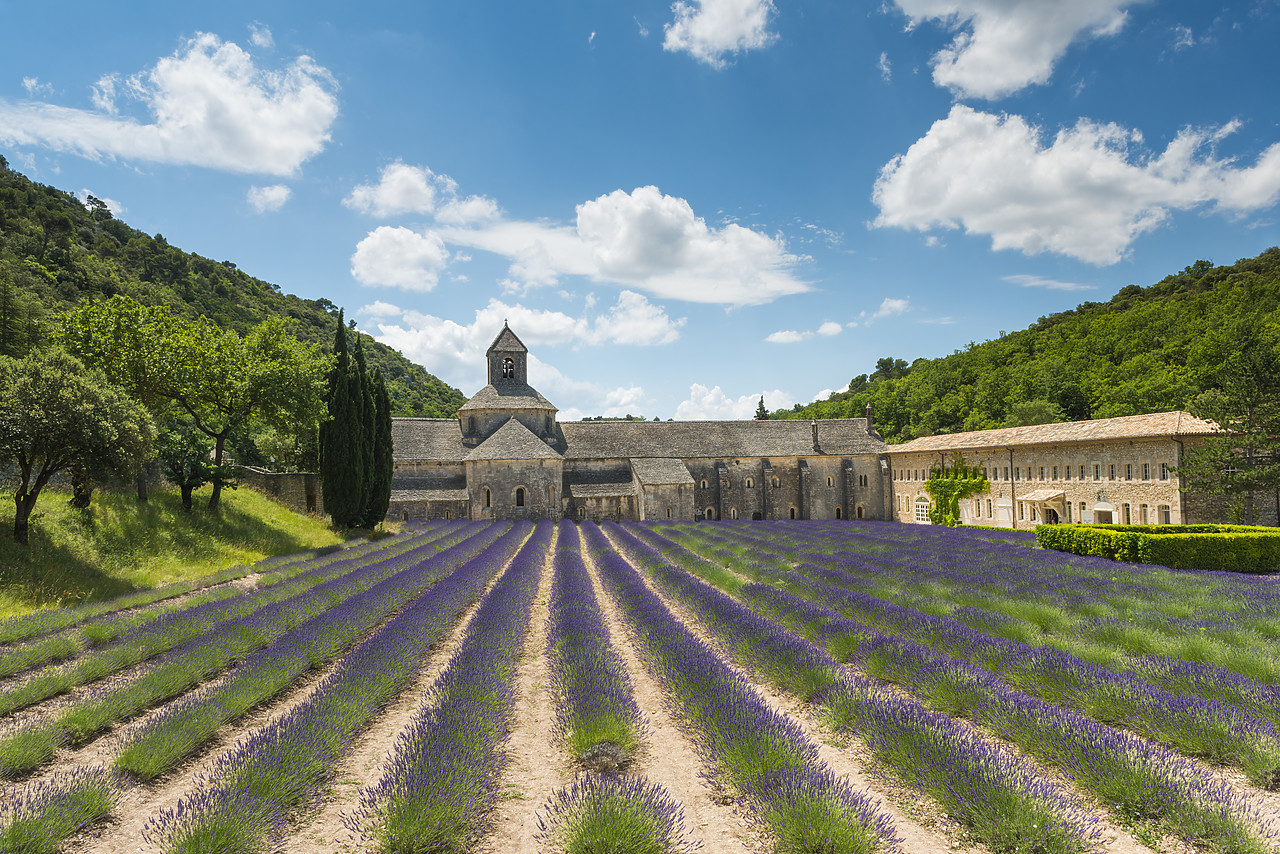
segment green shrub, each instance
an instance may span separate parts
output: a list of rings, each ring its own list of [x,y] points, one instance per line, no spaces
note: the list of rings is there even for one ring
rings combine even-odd
[[[1145,526],[1083,525],[1041,525],[1036,528],[1037,543],[1043,548],[1083,555],[1106,557],[1118,561],[1156,564],[1178,569],[1193,569],[1264,574],[1280,571],[1280,532],[1273,528],[1223,525]]]

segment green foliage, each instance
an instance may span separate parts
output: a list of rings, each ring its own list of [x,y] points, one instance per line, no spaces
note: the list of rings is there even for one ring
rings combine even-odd
[[[29,519],[39,496],[52,477],[63,472],[74,473],[81,496],[87,483],[130,476],[154,453],[150,445],[155,431],[147,412],[99,371],[88,371],[80,362],[63,350],[34,351],[21,361],[0,356],[0,464],[16,464],[20,479],[15,495],[14,539],[21,544],[29,541]]]
[[[374,527],[384,519],[389,507],[394,466],[394,460],[391,425],[390,401],[381,369],[375,369],[372,384],[375,412],[373,435],[373,466],[366,523],[370,527]]]
[[[1031,423],[1017,416],[1027,404],[1072,421],[1191,408],[1198,396],[1224,384],[1218,369],[1247,345],[1240,331],[1269,329],[1280,323],[1280,248],[1272,248],[1256,257],[1217,267],[1202,261],[1149,287],[1128,286],[1107,302],[1092,302],[1039,320],[1026,329],[969,346],[950,356],[907,363],[901,359],[881,358],[874,372],[853,378],[848,392],[833,394],[827,400],[774,413],[772,417],[801,419],[861,417],[867,404],[872,404],[877,431],[891,444],[922,436],[994,428],[1010,423]]]
[[[329,372],[326,404],[329,418],[320,427],[320,472],[326,509],[337,527],[347,527],[359,522],[367,505],[367,486],[365,480],[368,470],[363,464],[364,423],[362,417],[363,397],[357,372],[348,350],[346,329],[340,312],[333,350],[335,361]]]
[[[763,394],[759,400],[758,406],[754,416],[754,420],[767,420],[769,417],[769,413],[765,406]]]
[[[929,478],[923,486],[932,500],[929,512],[930,519],[933,524],[952,526],[959,524],[960,514],[959,502],[973,495],[986,492],[991,488],[983,469],[969,466],[961,455],[956,455],[951,466],[945,465],[931,469]]]
[[[216,326],[244,335],[269,318],[282,318],[292,322],[291,334],[301,341],[318,345],[333,339],[337,308],[326,299],[307,300],[281,292],[278,286],[249,276],[230,261],[215,261],[170,245],[161,234],[149,236],[114,218],[105,204],[91,196],[84,204],[69,193],[31,181],[19,173],[0,166],[0,355],[20,355],[40,341],[45,312],[61,312],[84,300],[123,294],[146,306],[168,307],[176,317],[193,322],[202,315]],[[369,365],[383,370],[394,415],[450,417],[467,398],[392,349],[370,339],[366,342]],[[5,287],[12,287],[14,311],[6,308]],[[17,337],[6,323],[20,326]]]
[[[1162,565],[1178,569],[1195,569],[1253,573],[1272,573],[1280,571],[1280,534],[1272,528],[1254,528],[1242,526],[1169,526],[1149,527],[1135,526],[1041,525],[1036,528],[1037,543],[1043,548],[1078,554],[1105,557],[1120,561]]]
[[[179,423],[172,426],[156,439],[157,456],[167,481],[179,488],[183,507],[188,513],[192,507],[192,491],[216,480],[226,485],[233,484],[233,475],[226,467],[214,464],[210,456],[212,446],[203,435],[188,424]]]

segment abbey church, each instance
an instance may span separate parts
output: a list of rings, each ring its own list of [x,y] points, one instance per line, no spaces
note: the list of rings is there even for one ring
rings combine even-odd
[[[395,469],[388,519],[561,519],[605,520],[802,519],[889,519],[891,471],[885,445],[867,417],[811,422],[781,420],[673,422],[613,421],[558,422],[556,407],[527,382],[528,350],[510,328],[504,327],[486,352],[488,383],[458,410],[456,419],[393,418]]]

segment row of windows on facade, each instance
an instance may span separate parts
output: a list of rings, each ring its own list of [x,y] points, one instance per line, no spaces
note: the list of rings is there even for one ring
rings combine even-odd
[[[1171,524],[1171,506],[1164,504],[1158,505],[1153,519],[1148,504],[1140,504],[1136,515],[1133,510],[1133,505],[1126,503],[1121,505],[1122,523],[1126,525],[1135,524],[1135,517],[1138,524]],[[985,502],[985,516],[983,515],[984,499],[974,499],[972,505],[973,514],[976,519],[995,519],[993,500],[988,498]],[[1039,521],[1038,505],[1034,502],[1018,501],[1018,517],[1020,521]],[[921,495],[914,502],[915,518],[917,522],[928,522],[929,499]],[[1065,502],[1066,523],[1084,522],[1086,514],[1086,502],[1078,502],[1078,517],[1073,518],[1073,503]],[[1095,520],[1111,522],[1110,515],[1112,511],[1095,509]],[[898,510],[902,511],[906,509],[910,500],[908,496],[900,496]],[[1100,514],[1105,514],[1107,518],[1103,519],[1096,518]]]
[[[739,520],[739,510],[735,507],[731,507],[728,512],[728,518],[732,520]],[[863,505],[858,505],[855,509],[855,519],[864,519],[865,511]],[[704,519],[715,519],[715,508],[708,506],[704,512]],[[843,508],[837,505],[834,510],[834,518],[841,521],[844,517]],[[789,517],[792,521],[798,518],[798,512],[796,507],[792,506],[789,510]],[[752,516],[752,520],[759,520],[763,517],[759,511],[755,511]]]
[[[1123,472],[1123,480],[1130,481],[1135,480],[1135,473],[1140,473],[1142,481],[1150,481],[1155,470],[1152,463],[1143,462],[1138,469],[1137,464],[1123,464],[1123,471],[1118,464],[1109,464],[1104,468],[1099,462],[1091,465],[1092,481],[1102,481],[1104,473],[1107,480],[1116,481]],[[984,476],[992,482],[1034,480],[1033,467],[1025,467],[1025,479],[1022,467],[996,467],[982,468]],[[1062,466],[1038,466],[1038,481],[1072,481],[1073,466]],[[927,480],[929,472],[924,470],[895,469],[895,481],[920,481]],[[1167,481],[1171,479],[1171,469],[1168,463],[1161,462],[1158,471],[1160,480]],[[1078,480],[1086,481],[1088,468],[1082,463],[1078,468]]]
[[[869,479],[867,475],[859,475],[858,484],[861,488],[869,485]],[[744,480],[744,488],[749,489],[754,488],[754,477],[746,477]],[[781,487],[781,483],[779,477],[773,477],[771,481],[771,486],[776,489]],[[829,475],[826,479],[826,485],[829,487],[835,487],[835,479]],[[721,488],[726,489],[730,488],[731,480],[725,479],[721,481]],[[700,488],[704,490],[708,488],[708,480],[703,478],[700,482]]]

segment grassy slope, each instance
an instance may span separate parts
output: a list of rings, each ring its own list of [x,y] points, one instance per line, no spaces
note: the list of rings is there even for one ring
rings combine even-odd
[[[335,544],[343,539],[322,520],[293,512],[247,488],[223,493],[221,512],[211,513],[199,502],[190,514],[183,512],[177,491],[154,490],[148,503],[139,505],[132,491],[96,491],[89,511],[76,511],[67,506],[69,491],[49,488],[42,492],[33,516],[30,547],[23,548],[12,541],[13,509],[12,493],[0,495],[0,619],[44,607],[56,607],[112,597],[182,579],[205,575],[238,563],[252,563],[264,557]]]

